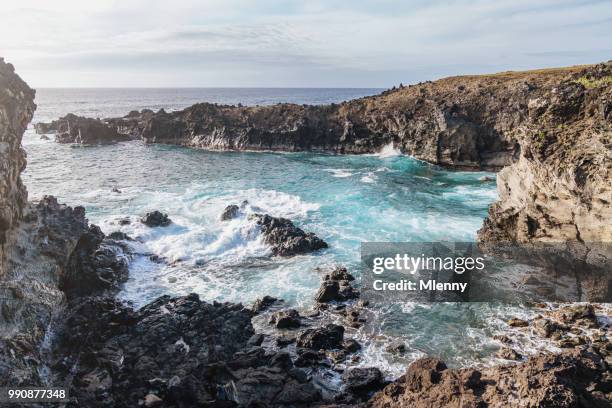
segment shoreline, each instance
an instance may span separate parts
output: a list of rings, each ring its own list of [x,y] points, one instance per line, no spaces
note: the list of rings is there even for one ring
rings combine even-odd
[[[116,293],[129,274],[130,237],[121,233],[104,235],[97,226],[88,224],[83,207],[69,208],[46,196],[39,204],[27,204],[19,175],[24,166],[21,137],[33,112],[33,93],[2,60],[0,67],[1,78],[11,78],[6,92],[10,110],[20,114],[10,117],[17,134],[7,133],[12,149],[7,157],[12,170],[1,179],[14,193],[2,198],[10,210],[9,223],[1,222],[0,263],[3,288],[16,307],[8,309],[10,322],[18,336],[4,335],[0,340],[0,372],[5,383],[12,386],[45,381],[39,369],[45,365],[52,367],[53,381],[63,381],[82,405],[102,406],[213,404],[262,404],[270,406],[314,406],[330,404],[385,406],[467,401],[500,406],[509,396],[541,404],[582,399],[590,403],[609,402],[609,366],[612,362],[612,346],[607,335],[608,325],[601,328],[594,308],[589,302],[547,311],[530,322],[519,319],[508,321],[508,326],[538,333],[573,351],[524,358],[511,347],[512,339],[503,339],[502,358],[522,362],[485,369],[448,369],[443,362],[431,358],[419,359],[407,368],[407,374],[388,385],[379,368],[350,365],[361,347],[351,332],[367,323],[366,307],[353,283],[354,278],[344,267],[327,271],[316,294],[316,309],[307,312],[286,308],[281,300],[265,296],[248,309],[239,304],[201,301],[196,294],[178,297],[162,296],[137,310],[117,300]],[[277,256],[291,256],[327,248],[327,242],[297,227],[289,220],[256,213],[254,219],[261,226],[263,238]],[[312,372],[325,376],[335,370],[343,385],[338,395],[328,395],[314,383]],[[150,228],[163,228],[173,223],[167,215],[155,210],[138,221]],[[74,119],[77,127],[85,124],[114,140],[126,138],[95,120]],[[58,312],[64,324],[55,337],[50,355],[41,346],[49,340],[48,324]],[[251,319],[261,313],[278,334],[267,336],[256,332]],[[526,155],[525,147],[535,147],[524,142],[518,167],[530,172],[533,156]],[[536,224],[528,218],[528,238],[536,242],[545,224]],[[491,238],[495,232],[495,206],[482,235]],[[605,230],[585,230],[580,223],[580,239],[605,234]],[[558,150],[538,152],[546,165]],[[231,204],[222,215],[233,218],[240,207]],[[163,112],[151,118],[168,126],[168,114]],[[520,225],[501,225],[505,231],[522,231]],[[72,140],[72,124],[60,138]],[[553,103],[546,115],[558,115],[558,106]],[[76,141],[81,143],[91,135],[78,132]],[[534,374],[542,377],[537,385],[529,381]],[[16,94],[27,95],[23,101],[9,97]],[[501,180],[512,184],[506,171]],[[601,331],[592,337],[585,329]],[[195,109],[214,109],[207,105],[198,105]],[[596,182],[601,173],[589,173]],[[27,281],[19,268],[27,270]],[[266,343],[278,347],[265,350]],[[580,367],[580,376],[571,368]]]

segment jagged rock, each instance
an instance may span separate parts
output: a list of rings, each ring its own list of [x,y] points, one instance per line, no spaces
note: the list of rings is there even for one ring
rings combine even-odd
[[[299,313],[294,309],[289,309],[287,310],[279,311],[274,313],[271,317],[269,322],[277,328],[280,329],[293,329],[301,327],[301,321]]]
[[[137,311],[111,298],[83,297],[71,307],[66,327],[60,335],[60,350],[67,354],[61,361],[66,368],[77,367],[71,393],[83,405],[95,407],[107,406],[128,407],[136,406],[139,400],[152,393],[169,406],[192,406],[206,404],[229,405],[290,406],[314,403],[321,400],[321,395],[302,371],[294,367],[289,354],[281,352],[269,354],[262,348],[247,342],[254,335],[251,323],[252,312],[239,305],[217,303],[211,304],[200,301],[196,294],[177,298],[164,296]],[[107,378],[113,389],[100,395],[92,385],[92,372],[99,378]]]
[[[329,324],[323,327],[308,329],[300,334],[297,340],[297,346],[300,347],[315,350],[320,350],[337,349],[341,348],[344,334],[344,327],[334,324]]]
[[[128,276],[128,268],[126,258],[122,248],[111,240],[107,240],[98,226],[91,225],[86,233],[81,236],[69,259],[64,273],[60,282],[60,288],[69,296],[81,296],[109,289],[118,289],[119,284],[126,281]]]
[[[344,267],[340,267],[325,276],[320,288],[315,296],[316,303],[325,303],[335,301],[340,302],[350,300],[359,297],[359,292],[352,287],[350,283],[354,278]]]
[[[344,383],[347,390],[354,394],[358,395],[362,397],[366,397],[371,393],[382,389],[385,385],[382,373],[379,369],[374,367],[364,368],[357,367],[349,370],[343,376]]]
[[[314,233],[306,233],[295,225],[288,219],[272,217],[268,215],[253,214],[251,216],[256,222],[260,226],[265,242],[272,247],[272,254],[280,256],[289,256],[311,252],[328,247],[327,243],[319,238]]]
[[[89,145],[109,144],[131,139],[128,136],[120,134],[115,127],[109,125],[97,119],[83,117],[72,114],[69,114],[48,124],[42,123],[37,123],[35,127],[36,133],[55,133],[55,140],[59,143],[75,143]]]
[[[278,299],[267,295],[262,298],[255,301],[252,307],[253,312],[258,313],[260,313],[266,310],[270,307],[276,303],[282,303],[283,301],[282,299]]]
[[[15,73],[12,64],[6,63],[0,56],[0,269],[4,270],[6,259],[5,251],[8,231],[14,227],[23,215],[27,199],[27,193],[20,176],[26,165],[26,153],[21,147],[22,137],[33,115],[35,109],[34,98],[35,92]]]
[[[525,327],[529,326],[529,322],[528,322],[525,320],[517,318],[510,318],[512,319],[508,320],[507,324],[512,327]]]
[[[508,360],[518,360],[522,359],[522,355],[516,351],[508,347],[504,347],[500,349],[499,349],[496,355],[500,358]]]
[[[169,219],[168,215],[159,211],[155,210],[156,211],[146,213],[146,215],[141,218],[141,222],[149,227],[164,227],[169,225],[173,222]]]
[[[352,353],[356,352],[362,348],[360,344],[356,340],[352,339],[347,339],[342,342],[342,348],[348,352]]]
[[[221,215],[221,221],[225,221],[230,220],[236,218],[239,212],[240,208],[238,205],[230,205],[226,207]]]
[[[385,349],[388,352],[394,354],[403,354],[407,351],[406,346],[403,342],[397,342],[397,341],[388,345]]]
[[[419,359],[409,367],[406,374],[373,396],[369,403],[373,407],[407,406],[421,408],[436,406],[486,406],[497,407],[508,406],[508,401],[512,401],[513,406],[564,407],[588,406],[597,407],[609,406],[610,402],[606,396],[610,389],[609,383],[605,376],[606,371],[599,356],[589,352],[577,350],[556,355],[544,355],[532,357],[523,363],[486,368],[479,371],[471,369],[447,369],[443,363],[434,359]]]
[[[601,271],[599,280],[591,284],[588,276],[582,285],[586,301],[609,301],[611,296],[612,278],[608,272],[612,267],[611,247],[612,235],[608,220],[612,218],[612,185],[609,181],[612,177],[612,152],[609,148],[609,135],[612,130],[612,123],[606,119],[605,107],[612,96],[612,88],[608,85],[585,88],[583,81],[593,81],[602,76],[612,77],[612,62],[583,69],[565,77],[552,89],[540,90],[537,112],[532,110],[514,136],[521,150],[518,158],[513,164],[501,170],[497,175],[499,198],[489,209],[489,214],[478,234],[482,247],[495,253],[514,243],[538,253],[545,249],[543,244],[557,243],[558,249],[577,261],[575,268],[580,271],[594,268]],[[539,256],[529,256],[536,261]]]

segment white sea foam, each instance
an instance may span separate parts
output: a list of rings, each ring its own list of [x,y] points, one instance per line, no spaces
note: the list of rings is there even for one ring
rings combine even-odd
[[[327,169],[323,169],[324,171],[332,173],[333,177],[342,178],[350,177],[354,174],[349,171],[349,169],[339,169],[329,168]]]
[[[376,175],[372,172],[369,172],[361,178],[361,182],[366,183],[375,183],[377,179]]]
[[[400,150],[396,148],[395,147],[393,142],[390,142],[390,143],[384,146],[383,147],[377,155],[378,157],[383,158],[388,158],[392,157],[401,156],[402,154]]]

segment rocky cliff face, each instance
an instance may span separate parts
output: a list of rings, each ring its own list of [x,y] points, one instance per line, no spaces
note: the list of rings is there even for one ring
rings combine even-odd
[[[594,66],[449,78],[387,91],[379,95],[327,106],[313,106],[286,104],[251,107],[198,104],[178,112],[132,112],[124,118],[112,119],[108,122],[125,133],[139,136],[148,143],[164,143],[219,150],[241,150],[326,151],[340,153],[372,153],[391,143],[405,153],[432,163],[459,168],[503,169],[498,176],[500,199],[492,207],[479,236],[480,242],[493,245],[498,242],[531,243],[572,241],[580,243],[583,258],[602,258],[601,251],[589,255],[592,246],[581,243],[612,242],[612,230],[608,225],[612,215],[611,164],[612,62]]]
[[[33,101],[35,92],[15,73],[12,65],[6,63],[0,57],[0,277],[5,269],[5,249],[8,231],[13,227],[21,217],[27,201],[27,192],[21,181],[20,176],[26,164],[26,153],[21,147],[21,140],[23,133],[32,117],[36,106]]]
[[[560,244],[573,246],[572,253],[589,264],[599,264],[610,269],[610,254],[612,206],[612,63],[588,68],[567,77],[547,94],[527,100],[528,115],[524,123],[515,129],[515,136],[520,148],[519,160],[497,173],[499,200],[490,207],[488,217],[479,233],[479,240],[489,247],[505,242],[525,244]]]
[[[379,95],[331,105],[319,106],[284,104],[251,107],[219,105],[206,103],[198,104],[178,112],[153,111],[133,112],[123,118],[107,120],[124,134],[137,135],[147,142],[175,144],[208,149],[239,150],[323,151],[341,153],[372,153],[391,143],[405,153],[432,163],[459,168],[489,168],[498,169],[513,162],[518,153],[518,143],[522,127],[529,123],[534,106],[532,101],[551,100],[555,89],[569,77],[577,73],[580,69],[556,69],[551,70],[478,76],[453,77],[387,91]]]

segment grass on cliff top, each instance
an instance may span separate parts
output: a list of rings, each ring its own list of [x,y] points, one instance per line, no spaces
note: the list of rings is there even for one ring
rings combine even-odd
[[[566,67],[562,67],[548,68],[529,70],[521,71],[505,71],[496,73],[475,75],[470,75],[458,76],[464,78],[468,77],[481,78],[485,77],[498,78],[508,78],[525,76],[529,75],[552,74],[566,74],[571,73],[578,72],[595,65],[591,64],[587,64],[585,65],[578,65]]]
[[[576,82],[582,84],[586,89],[590,89],[597,88],[601,86],[603,86],[612,85],[612,76],[608,76],[596,79],[591,79],[584,76],[579,78],[574,82]]]

